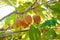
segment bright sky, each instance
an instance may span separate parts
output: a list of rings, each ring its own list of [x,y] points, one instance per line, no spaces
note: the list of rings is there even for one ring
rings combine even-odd
[[[0,19],[1,19],[5,16],[13,12],[15,9],[14,7],[7,5],[2,5],[4,6],[0,6]],[[2,28],[4,23],[4,21],[0,21],[0,28]]]
[[[13,12],[15,9],[14,7],[7,5],[3,5],[5,6],[0,6],[0,19],[9,14]]]

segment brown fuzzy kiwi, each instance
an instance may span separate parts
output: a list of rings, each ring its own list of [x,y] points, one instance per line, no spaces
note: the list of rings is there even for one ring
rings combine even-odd
[[[38,15],[34,15],[33,20],[34,18],[34,23],[37,24],[39,24],[41,20],[40,16]]]
[[[32,17],[30,15],[26,15],[24,20],[27,24],[31,24],[32,22]]]

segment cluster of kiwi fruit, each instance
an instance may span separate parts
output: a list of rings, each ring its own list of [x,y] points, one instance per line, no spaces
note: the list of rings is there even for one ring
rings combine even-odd
[[[30,16],[32,15],[27,15],[29,14],[25,15],[24,20],[20,20],[17,16],[17,19],[15,21],[15,26],[17,27],[21,27],[25,28],[29,27],[29,26],[32,22],[33,19],[33,23],[38,24],[40,23],[41,19],[39,15],[33,15],[33,17]]]

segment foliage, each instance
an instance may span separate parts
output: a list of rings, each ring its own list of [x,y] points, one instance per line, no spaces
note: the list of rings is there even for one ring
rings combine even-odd
[[[4,19],[4,25],[3,25],[3,29],[1,29],[2,31],[0,31],[0,35],[3,35],[3,37],[0,36],[0,40],[3,40],[4,39],[4,40],[19,40],[20,39],[20,40],[54,40],[55,38],[56,40],[59,39],[60,40],[59,36],[60,37],[60,30],[57,29],[57,28],[55,28],[56,26],[60,26],[60,14],[59,14],[60,13],[60,1],[58,0],[58,1],[57,0],[50,0],[50,1],[47,1],[47,0],[42,0],[41,2],[40,0],[37,1],[37,0],[26,0],[26,1],[25,0],[3,0],[3,1],[2,0],[0,5],[2,4],[2,5],[7,4],[14,7],[15,8],[15,12],[8,16],[8,17],[4,17],[5,19]],[[9,33],[8,33],[8,30],[9,32],[14,32],[9,35],[8,35]],[[8,34],[5,34],[5,33],[8,33]],[[59,33],[56,32],[58,31]],[[26,31],[28,29],[28,31]],[[15,35],[14,33],[16,33]],[[58,30],[56,31],[56,30]],[[24,30],[25,30],[25,31]],[[16,31],[17,31],[17,32]],[[26,31],[26,32],[25,31]],[[19,33],[20,32],[20,33]],[[3,34],[4,34],[4,35]],[[7,36],[6,36],[7,35]]]
[[[29,32],[29,36],[30,40],[40,40],[41,38],[41,34],[39,30],[35,25],[31,25]]]

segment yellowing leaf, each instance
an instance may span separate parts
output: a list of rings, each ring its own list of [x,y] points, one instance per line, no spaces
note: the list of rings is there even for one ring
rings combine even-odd
[[[56,31],[56,32],[60,34],[60,29],[59,27]]]

